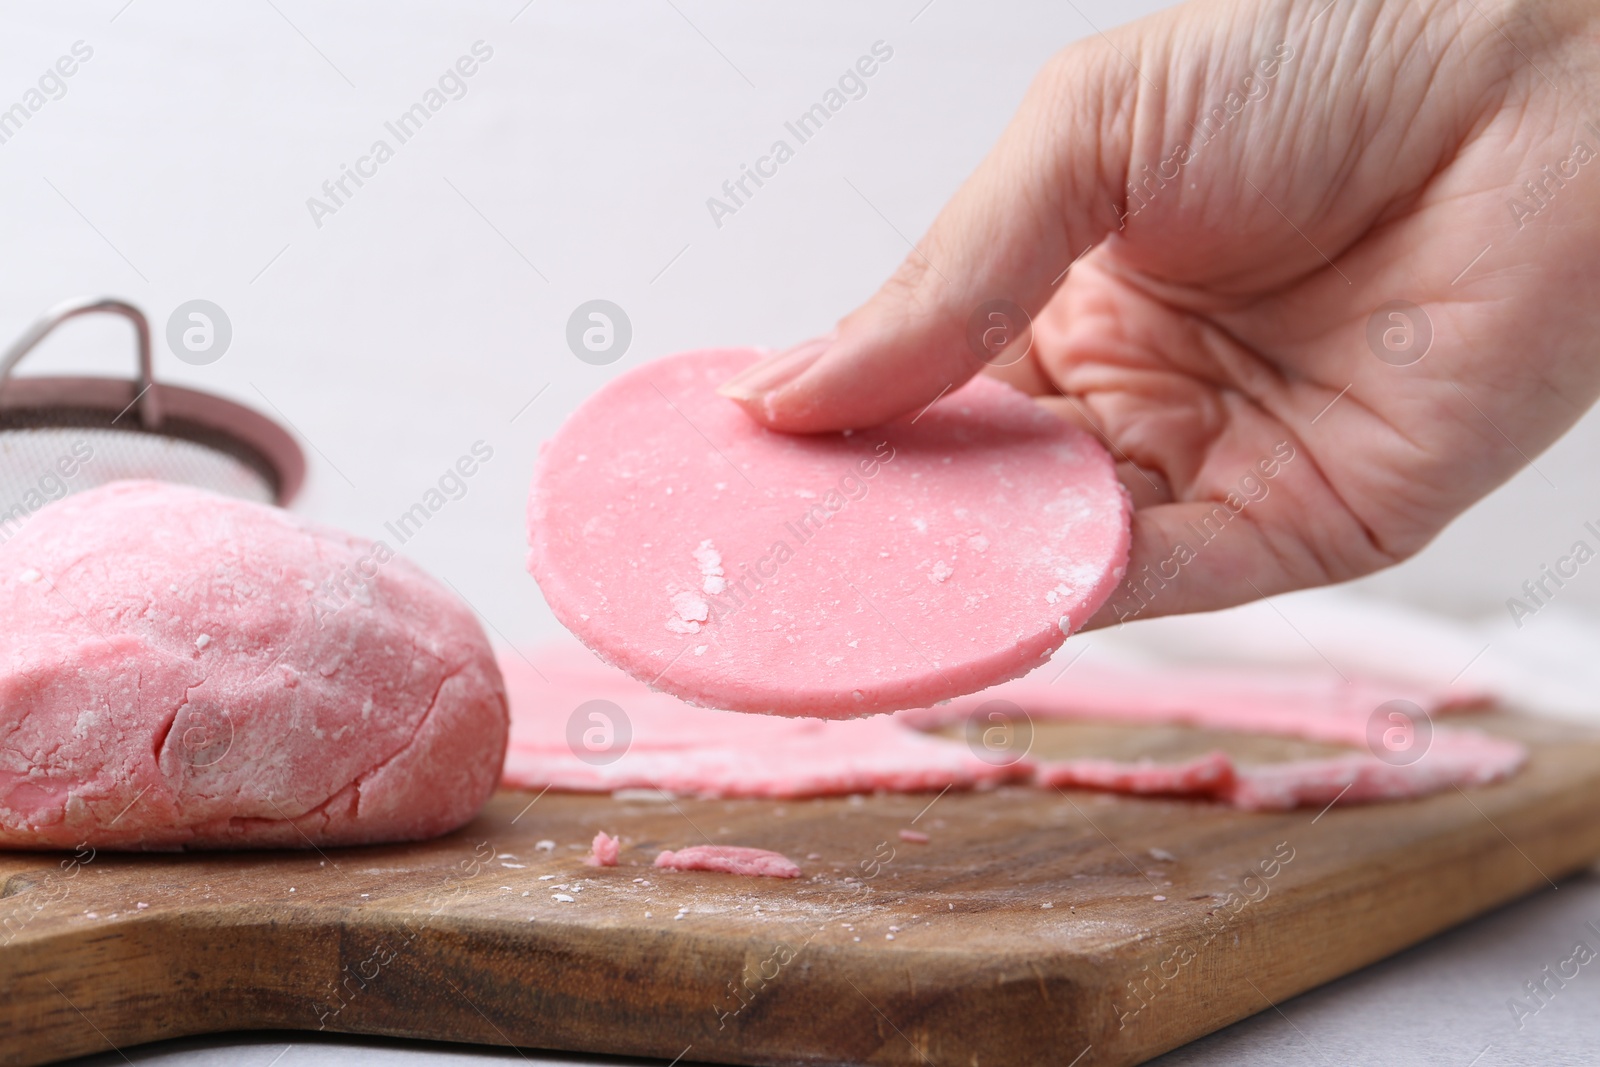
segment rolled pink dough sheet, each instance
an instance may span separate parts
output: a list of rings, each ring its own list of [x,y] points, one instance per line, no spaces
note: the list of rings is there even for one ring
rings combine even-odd
[[[66,498],[39,511],[0,554],[0,847],[150,849],[329,846],[427,838],[452,830],[472,818],[497,783],[508,723],[503,684],[486,639],[467,607],[416,567],[360,538],[314,525],[282,510],[167,484],[122,481]]]
[[[789,878],[798,877],[802,872],[796,864],[780,853],[764,849],[732,846],[698,845],[676,850],[662,851],[655,859],[654,866],[667,869],[711,871],[738,875]]]
[[[805,797],[880,790],[902,792],[991,786],[1010,781],[1148,795],[1192,796],[1255,810],[1410,798],[1459,785],[1484,784],[1512,774],[1527,757],[1523,745],[1462,727],[1434,725],[1428,752],[1410,766],[1391,766],[1366,750],[1368,721],[1374,709],[1390,700],[1408,700],[1432,717],[1485,702],[1485,693],[1466,689],[1435,691],[1359,678],[1348,681],[1274,669],[1138,668],[1078,663],[1052,683],[1046,670],[937,707],[847,722],[746,715],[698,708],[651,689],[599,661],[573,641],[523,653],[501,652],[512,712],[512,733],[503,776],[508,787],[586,791],[658,789],[681,794],[733,797]],[[1175,763],[1094,759],[1048,760],[1026,755],[999,766],[978,758],[968,745],[926,731],[967,722],[979,709],[999,699],[1034,721],[1071,720],[1183,725],[1302,738],[1355,749],[1345,755],[1243,766],[1221,751]],[[609,762],[579,758],[570,721],[597,699],[627,718],[628,737]]]
[[[1346,679],[1273,669],[1166,668],[1134,670],[1082,664],[1054,683],[1036,674],[939,707],[905,712],[896,718],[926,728],[963,721],[985,702],[1000,699],[1014,704],[1034,720],[1100,720],[1150,724],[1172,724],[1299,738],[1359,750],[1330,757],[1244,765],[1220,751],[1179,763],[1093,759],[1039,760],[1035,779],[1042,785],[1097,789],[1136,794],[1185,795],[1217,799],[1247,810],[1274,809],[1418,797],[1456,785],[1486,784],[1512,775],[1526,761],[1526,748],[1517,742],[1463,727],[1432,726],[1429,748],[1411,765],[1392,765],[1369,750],[1369,721],[1377,708],[1391,701],[1405,700],[1430,717],[1486,703],[1487,694],[1463,687],[1432,691],[1364,678]]]
[[[1192,760],[1174,763],[1136,762],[1089,758],[1047,762],[1036,769],[1036,780],[1045,785],[1145,795],[1220,796],[1235,782],[1237,771],[1227,753],[1215,751]]]
[[[745,348],[687,352],[646,364],[610,382],[577,409],[540,453],[529,499],[529,567],[558,619],[602,657],[640,679],[697,705],[786,715],[844,718],[925,705],[1016,677],[1036,667],[1099,607],[1126,571],[1130,505],[1105,448],[1010,387],[979,376],[913,417],[846,435],[793,436],[771,433],[713,390],[764,353]]]
[[[732,797],[786,797],[836,795],[885,789],[916,791],[991,784],[1025,775],[1030,768],[995,766],[976,757],[965,745],[909,728],[888,716],[839,721],[741,714],[698,708],[647,686],[599,660],[575,641],[565,640],[521,653],[502,650],[500,661],[512,707],[512,727],[503,776],[507,786],[605,792],[626,789],[659,789],[678,794]],[[585,734],[596,725],[604,731],[592,737],[612,747],[584,751]],[[627,718],[625,726],[611,708],[589,702],[606,701]]]

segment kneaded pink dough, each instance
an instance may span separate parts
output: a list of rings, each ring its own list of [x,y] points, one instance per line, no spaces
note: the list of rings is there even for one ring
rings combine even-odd
[[[503,684],[485,636],[466,606],[412,564],[362,539],[309,523],[285,511],[173,485],[122,481],[72,496],[43,509],[0,551],[0,817],[0,847],[151,849],[326,846],[428,838],[470,820],[494,788],[502,762],[508,721]]]
[[[603,658],[644,681],[698,705],[787,715],[846,718],[932,703],[1019,676],[1037,666],[1099,607],[1126,571],[1130,504],[1103,446],[1010,387],[980,376],[913,417],[846,435],[792,436],[764,430],[714,388],[764,354],[747,348],[681,353],[640,367],[609,383],[575,411],[540,453],[529,499],[529,567],[559,620]]]
[[[700,845],[660,852],[653,863],[656,867],[683,870],[711,871],[738,875],[789,878],[797,877],[802,873],[799,867],[781,853],[763,849],[732,846]]]
[[[512,724],[504,771],[504,783],[511,787],[607,792],[620,789],[659,789],[679,794],[731,797],[785,797],[835,795],[877,790],[916,791],[989,785],[1027,775],[1031,765],[996,766],[979,759],[963,744],[914,730],[889,716],[840,721],[739,714],[696,707],[650,688],[599,660],[575,641],[565,640],[522,653],[503,650],[499,659],[510,699]],[[593,700],[610,701],[627,718],[626,744],[619,723],[612,723],[614,748],[580,757],[573,747],[568,720]],[[580,712],[579,740],[591,722]]]

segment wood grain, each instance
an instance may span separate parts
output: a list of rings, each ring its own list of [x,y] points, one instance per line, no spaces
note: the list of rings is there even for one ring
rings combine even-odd
[[[327,1030],[746,1064],[1005,1065],[1049,1062],[1089,1067],[1137,1063],[1371,962],[1577,869],[1600,854],[1600,738],[1575,728],[1497,714],[1478,723],[1531,744],[1531,765],[1511,782],[1406,803],[1252,815],[1209,804],[1027,789],[789,802],[638,799],[502,792],[466,830],[425,844],[331,851],[173,855],[0,853],[0,1063],[28,1065],[185,1034],[244,1028]],[[1082,725],[1040,728],[1040,751],[1180,754],[1218,741],[1252,759],[1283,758],[1291,742]],[[806,876],[794,881],[657,871],[648,865],[658,850],[708,841],[776,848],[800,863]],[[622,867],[596,870],[581,862],[598,829],[623,836]],[[915,823],[931,843],[905,843],[897,832]]]

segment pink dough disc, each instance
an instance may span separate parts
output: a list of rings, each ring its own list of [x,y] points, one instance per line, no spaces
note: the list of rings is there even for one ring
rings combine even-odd
[[[699,845],[672,851],[662,851],[656,858],[654,866],[667,869],[709,871],[739,875],[790,878],[799,877],[802,872],[799,867],[781,853],[763,849],[733,846]]]
[[[1126,571],[1131,507],[1102,446],[1008,386],[980,376],[916,416],[846,435],[792,436],[765,431],[714,389],[764,353],[733,348],[679,354],[638,368],[609,383],[574,412],[540,454],[529,500],[530,568],[558,619],[608,662],[693,704],[743,711],[840,719],[926,705],[1014,678],[1036,667],[1102,604]]]

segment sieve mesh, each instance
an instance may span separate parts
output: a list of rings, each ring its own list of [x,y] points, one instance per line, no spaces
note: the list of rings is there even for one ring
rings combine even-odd
[[[91,298],[68,301],[50,310],[0,356],[0,543],[9,539],[31,515],[55,500],[119,480],[146,479],[183,484],[255,502],[286,504],[298,489],[305,467],[302,452],[284,429],[258,412],[213,395],[154,382],[148,320],[136,306],[114,298]],[[122,316],[134,326],[139,377],[133,381],[99,378],[17,378],[11,374],[17,363],[63,322],[82,315],[104,313]]]
[[[39,507],[65,496],[123,479],[153,479],[184,484],[262,503],[273,503],[277,489],[270,471],[259,458],[241,455],[242,449],[227,447],[227,442],[192,439],[210,436],[203,432],[185,436],[169,419],[159,434],[134,427],[106,426],[107,416],[98,415],[98,426],[90,418],[59,410],[50,413],[49,423],[29,425],[10,411],[0,418],[0,540],[8,539]]]

